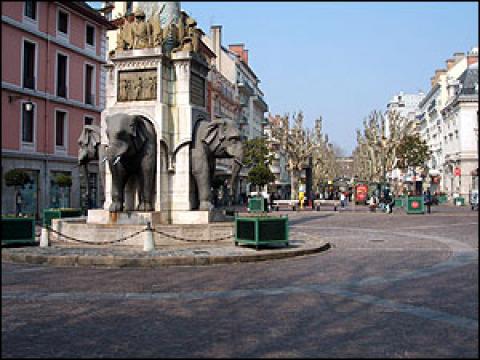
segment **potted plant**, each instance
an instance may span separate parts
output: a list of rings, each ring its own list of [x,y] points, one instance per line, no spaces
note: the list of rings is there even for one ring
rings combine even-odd
[[[31,180],[30,177],[26,171],[19,169],[13,169],[5,173],[4,177],[6,186],[15,188],[16,211],[14,216],[2,216],[1,222],[2,228],[2,243],[30,243],[35,241],[35,219],[32,217],[22,217],[21,207],[23,200],[20,192],[24,185],[28,184]]]
[[[66,208],[64,205],[59,208],[44,209],[43,214],[43,220],[44,226],[51,226],[51,220],[56,218],[75,217],[82,216],[82,210],[74,208]],[[65,174],[57,174],[52,182],[61,188],[62,200],[62,204],[66,203],[65,202],[65,189],[71,187],[72,183],[72,176]]]

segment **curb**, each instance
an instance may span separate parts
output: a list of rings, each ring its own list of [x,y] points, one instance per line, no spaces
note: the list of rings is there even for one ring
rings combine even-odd
[[[320,246],[306,249],[284,251],[246,255],[218,256],[177,256],[135,257],[108,255],[104,256],[78,255],[38,255],[30,253],[24,254],[19,254],[2,248],[2,261],[40,265],[49,265],[61,267],[111,267],[115,268],[134,267],[140,267],[153,268],[163,266],[198,266],[252,262],[282,259],[313,254],[325,251],[331,248],[330,242],[326,242]]]

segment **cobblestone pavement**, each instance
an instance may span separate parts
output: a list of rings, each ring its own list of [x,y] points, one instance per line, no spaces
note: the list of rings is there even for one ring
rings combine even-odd
[[[447,357],[478,358],[478,213],[468,209],[439,206],[429,215],[405,215],[399,208],[391,215],[361,211],[329,212],[289,212],[291,231],[308,236],[320,237],[333,245],[329,251],[297,258],[260,262],[205,266],[112,269],[104,268],[58,267],[2,263],[2,357],[344,357]]]

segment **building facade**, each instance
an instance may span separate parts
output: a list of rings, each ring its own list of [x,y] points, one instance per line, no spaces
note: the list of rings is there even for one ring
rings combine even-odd
[[[100,114],[104,106],[104,77],[102,69],[106,53],[105,32],[111,26],[108,21],[83,2],[51,2],[19,1],[15,2],[2,2],[2,184],[3,203],[2,213],[14,213],[16,205],[15,193],[7,188],[3,174],[12,169],[21,169],[28,173],[32,182],[20,190],[22,201],[22,213],[32,214],[39,218],[44,208],[53,207],[80,207],[80,177],[77,165],[78,147],[77,141],[85,124],[100,124]],[[91,206],[95,206],[98,199],[98,166],[92,166],[89,182],[92,190]],[[60,175],[69,175],[72,179],[72,187],[60,188],[55,180]]]
[[[456,53],[446,61],[446,69],[437,69],[431,80],[432,87],[420,103],[417,116],[419,121],[419,133],[429,146],[431,153],[431,158],[427,165],[429,170],[424,186],[432,191],[445,192],[450,198],[457,194],[467,197],[470,190],[474,185],[475,181],[472,182],[473,161],[478,161],[478,149],[474,146],[479,137],[475,133],[475,128],[479,129],[476,120],[478,108],[478,90],[477,94],[477,102],[471,100],[475,97],[474,75],[475,70],[470,68],[477,66],[478,60],[478,49],[474,48],[468,54]],[[477,84],[478,82],[478,69],[477,71]],[[470,90],[464,89],[465,85]]]

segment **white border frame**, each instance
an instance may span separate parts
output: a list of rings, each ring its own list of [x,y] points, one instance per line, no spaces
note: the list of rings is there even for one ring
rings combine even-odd
[[[69,99],[69,87],[70,81],[69,77],[70,73],[69,69],[70,65],[70,55],[60,50],[56,49],[55,52],[55,57],[54,88],[54,93],[55,97],[56,97],[64,99]],[[66,57],[67,58],[66,71],[66,94],[65,98],[58,95],[57,92],[57,88],[58,60],[58,56],[59,54]]]
[[[39,24],[39,2],[35,0],[36,12],[36,18],[35,20],[25,15],[26,6],[26,2],[24,1],[23,0],[22,11],[22,20],[23,24],[36,30],[38,30]]]
[[[62,7],[57,7],[56,12],[56,22],[55,26],[56,36],[57,39],[66,40],[64,41],[70,42],[71,26],[71,13],[64,8]],[[67,26],[67,32],[66,34],[58,30],[59,22],[59,16],[60,12],[66,13],[68,17]]]
[[[54,110],[54,122],[53,126],[54,132],[54,149],[55,154],[64,155],[68,154],[68,134],[69,134],[68,130],[69,126],[68,127],[69,111],[64,108],[59,107],[55,107]],[[63,133],[64,141],[64,145],[62,146],[58,146],[56,142],[57,138],[56,136],[57,134],[56,128],[57,122],[57,112],[61,112],[65,113],[64,122],[64,135]]]
[[[21,53],[21,77],[20,81],[21,85],[22,88],[29,89],[35,91],[37,90],[38,70],[38,60],[39,56],[38,55],[39,49],[38,42],[26,37],[22,36]],[[24,83],[24,44],[25,42],[29,42],[35,46],[34,72],[34,87],[33,89],[27,88],[25,88]]]
[[[18,102],[20,103],[20,107],[19,111],[20,115],[20,131],[19,138],[20,150],[23,152],[36,152],[37,144],[37,128],[38,130],[37,121],[37,117],[38,119],[37,112],[37,103],[31,100],[22,99]],[[33,114],[33,139],[32,137],[33,142],[31,143],[23,141],[23,123],[24,119],[23,116],[23,112],[24,104],[30,101],[33,105],[33,110],[32,108]]]
[[[83,87],[82,85],[83,93],[82,97],[83,99],[83,103],[87,105],[94,106],[96,106],[96,83],[97,77],[96,70],[97,72],[96,64],[92,63],[88,61],[84,61],[83,64]],[[92,91],[93,103],[91,104],[87,104],[85,95],[86,85],[86,73],[87,65],[89,65],[93,67],[92,75]]]

